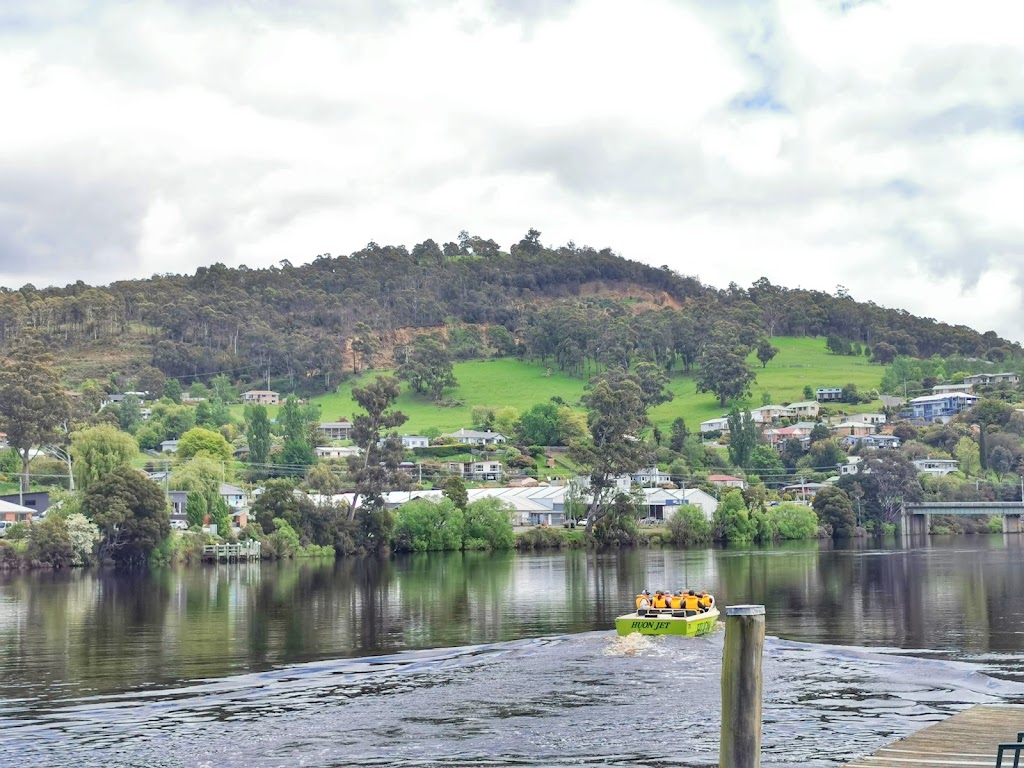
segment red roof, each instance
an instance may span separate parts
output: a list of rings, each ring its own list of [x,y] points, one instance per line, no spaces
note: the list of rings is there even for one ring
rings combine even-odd
[[[709,475],[708,480],[712,482],[720,482],[737,481],[742,482],[743,479],[727,475]]]

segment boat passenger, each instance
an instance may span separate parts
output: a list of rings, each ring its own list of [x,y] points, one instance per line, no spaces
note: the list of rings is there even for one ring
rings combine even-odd
[[[651,606],[650,594],[648,590],[643,590],[635,599],[637,610],[650,608]]]
[[[664,593],[659,589],[655,594],[652,603],[653,608],[658,609],[665,609],[669,607],[669,603]]]
[[[699,601],[693,589],[691,590],[685,595],[683,604],[684,610],[696,612],[699,610]]]
[[[711,596],[706,593],[702,591],[698,597],[699,609],[703,612],[709,611],[712,604],[712,600]]]
[[[678,593],[671,596],[670,603],[670,607],[674,610],[680,610],[682,607],[684,593],[680,590]]]

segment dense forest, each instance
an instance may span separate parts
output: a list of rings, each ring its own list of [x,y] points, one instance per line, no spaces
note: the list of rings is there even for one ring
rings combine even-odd
[[[901,355],[916,357],[961,355],[999,361],[1021,354],[1020,347],[997,336],[852,299],[841,287],[835,294],[777,286],[762,277],[746,289],[735,284],[719,290],[664,267],[654,268],[602,250],[568,244],[554,249],[541,244],[539,231],[531,230],[505,253],[494,241],[462,232],[457,241],[440,245],[429,239],[411,248],[371,244],[348,256],[320,255],[309,264],[294,266],[286,260],[269,269],[229,268],[218,263],[189,275],[161,275],[94,288],[80,281],[67,287],[0,289],[0,349],[8,347],[26,327],[35,330],[54,352],[104,347],[104,342],[127,338],[142,340],[122,374],[133,375],[149,365],[185,381],[225,372],[239,380],[286,379],[294,388],[329,389],[347,373],[367,365],[399,363],[419,331],[439,333],[456,359],[513,354],[540,357],[582,377],[592,366],[649,361],[668,368],[692,366],[706,346],[717,342],[753,347],[761,338],[779,335],[828,337],[841,345],[864,345],[882,363]]]

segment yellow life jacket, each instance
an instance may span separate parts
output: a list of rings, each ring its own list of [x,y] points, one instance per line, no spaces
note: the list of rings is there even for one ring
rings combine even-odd
[[[675,610],[679,610],[682,606],[682,602],[683,600],[681,595],[673,595],[671,598],[671,608]]]
[[[662,594],[655,594],[652,604],[654,608],[659,609],[663,609],[668,607],[668,604],[664,595]]]
[[[686,610],[690,610],[697,611],[699,606],[699,601],[695,595],[686,595],[684,599],[684,607]]]
[[[702,595],[699,599],[699,604],[702,609],[708,609],[711,607],[713,600],[710,595]]]
[[[650,597],[647,595],[641,594],[637,595],[635,600],[636,608],[639,609],[642,607],[641,603],[646,602],[647,606],[650,607]]]

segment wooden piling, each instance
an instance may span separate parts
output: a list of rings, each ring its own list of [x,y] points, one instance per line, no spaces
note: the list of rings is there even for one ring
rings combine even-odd
[[[725,635],[721,681],[722,711],[719,762],[720,768],[760,768],[762,706],[762,661],[765,633],[765,607],[760,605],[741,605],[726,607]]]

